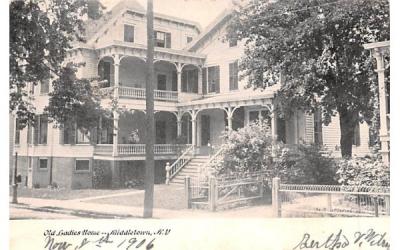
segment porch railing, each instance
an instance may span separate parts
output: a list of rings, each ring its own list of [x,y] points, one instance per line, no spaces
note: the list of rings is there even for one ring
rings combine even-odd
[[[178,154],[182,151],[187,149],[189,145],[183,144],[154,144],[154,155],[169,155]],[[118,148],[118,155],[145,155],[145,144],[119,144],[117,148]],[[111,155],[113,150],[113,144],[97,144],[95,147],[95,153],[99,155]]]
[[[225,151],[223,147],[219,149],[218,150],[207,162],[206,162],[199,167],[199,177],[203,177],[208,176],[214,174],[209,172],[212,166],[216,165],[223,161],[224,155],[225,155],[224,153]]]
[[[119,96],[122,97],[132,98],[139,99],[145,99],[146,97],[146,92],[144,88],[125,87],[121,86],[118,89]],[[154,90],[154,98],[155,100],[166,101],[177,101],[178,99],[178,94],[176,91],[158,90]]]
[[[172,165],[169,165],[169,163],[167,163],[166,170],[166,184],[169,184],[170,180],[176,175],[177,175],[182,168],[193,158],[194,152],[194,147],[195,146],[191,145],[187,147],[187,148]]]

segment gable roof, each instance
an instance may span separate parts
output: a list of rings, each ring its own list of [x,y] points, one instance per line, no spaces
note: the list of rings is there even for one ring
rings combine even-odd
[[[107,24],[112,23],[111,20],[115,21],[118,18],[127,10],[130,10],[143,15],[146,15],[146,9],[140,4],[135,0],[121,0],[108,12],[103,15],[100,19],[96,20],[90,20],[86,22],[85,27],[86,32],[85,36],[88,41],[93,38],[96,34],[100,34],[102,30],[106,29]],[[201,27],[199,23],[192,21],[163,14],[159,13],[154,13],[154,17],[157,18],[167,19],[172,21],[179,22],[193,26],[200,34],[201,31]]]
[[[190,43],[189,43],[185,49],[189,51],[194,52],[201,46],[201,44],[218,31],[225,23],[231,19],[233,11],[233,9],[226,9],[220,13],[205,29],[197,38]]]

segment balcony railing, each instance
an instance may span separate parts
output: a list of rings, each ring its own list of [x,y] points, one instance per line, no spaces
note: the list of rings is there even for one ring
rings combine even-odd
[[[118,90],[119,96],[122,97],[138,99],[145,99],[146,97],[146,92],[144,88],[140,88],[126,87],[120,86]],[[177,91],[158,90],[154,90],[154,99],[158,101],[169,101],[174,102],[178,101],[178,95]]]
[[[179,154],[187,149],[191,145],[181,144],[154,144],[154,155],[170,155]],[[145,144],[119,144],[117,148],[118,148],[118,155],[145,155]],[[113,144],[98,144],[95,148],[95,154],[100,155],[112,155],[113,148]]]

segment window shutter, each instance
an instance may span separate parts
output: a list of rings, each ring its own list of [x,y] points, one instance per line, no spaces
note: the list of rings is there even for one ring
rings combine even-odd
[[[184,92],[188,92],[188,71],[183,71],[182,69],[182,80],[181,85],[182,83],[181,89],[182,87],[181,91]]]
[[[217,66],[215,72],[216,76],[215,81],[215,91],[216,93],[220,93],[220,70],[219,66]]]
[[[177,91],[177,72],[173,71],[175,72],[172,72],[172,91]]]
[[[94,145],[97,143],[97,127],[95,127],[91,129],[90,132],[90,142],[93,146]]]
[[[308,143],[314,143],[314,115],[312,114],[305,114],[305,142]]]
[[[193,75],[192,91],[194,93],[198,93],[198,71],[196,70],[194,70],[192,71]]]
[[[203,94],[207,94],[207,68],[202,68],[202,90]]]
[[[171,48],[171,33],[166,33],[166,48]]]
[[[70,144],[72,145],[76,144],[77,130],[77,126],[76,122],[72,124],[70,128]]]
[[[36,145],[38,144],[39,135],[40,123],[40,118],[37,114],[35,117],[35,121],[34,132],[33,144]]]
[[[64,143],[64,128],[60,127],[59,132],[59,144],[63,145]]]

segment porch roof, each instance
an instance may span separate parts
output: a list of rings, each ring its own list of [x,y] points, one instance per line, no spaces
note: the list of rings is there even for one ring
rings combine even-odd
[[[244,90],[236,91],[232,93],[222,94],[206,97],[197,100],[193,100],[189,102],[181,103],[177,104],[178,110],[182,111],[195,110],[209,109],[214,108],[221,108],[234,107],[255,105],[268,106],[272,104],[272,100],[274,96],[276,89],[268,89],[263,91],[257,90]]]

